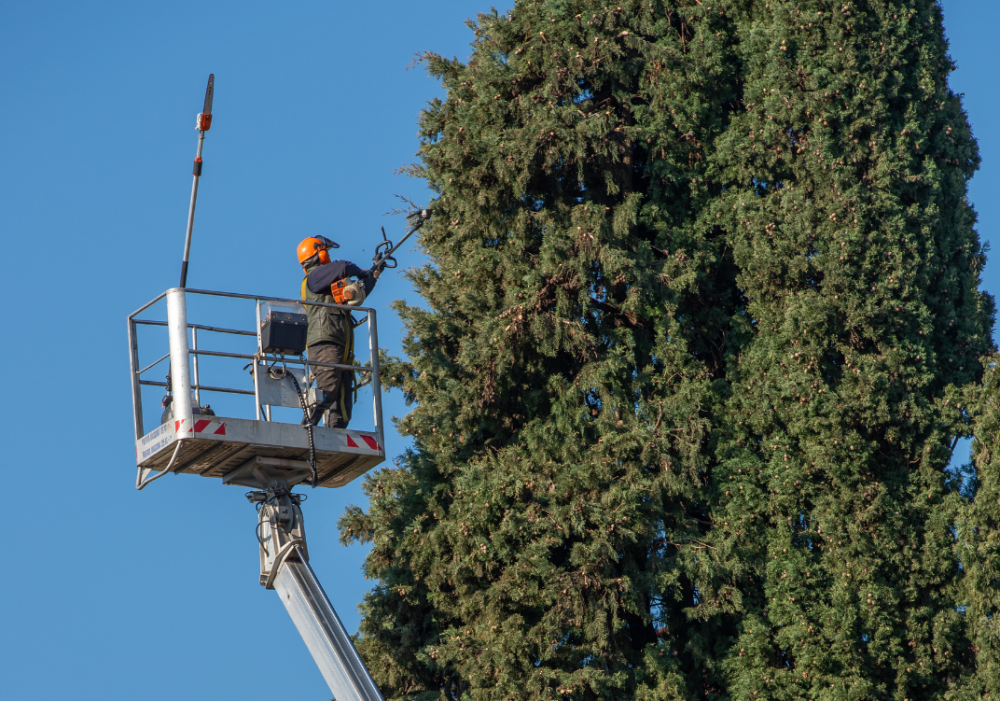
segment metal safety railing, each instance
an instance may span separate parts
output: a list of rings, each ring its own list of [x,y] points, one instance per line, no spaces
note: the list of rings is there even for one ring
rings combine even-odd
[[[306,382],[301,391],[306,392],[312,367],[324,367],[340,369],[369,375],[372,389],[374,429],[380,445],[384,445],[376,313],[375,309],[264,296],[193,289],[174,288],[159,295],[128,316],[131,381],[136,439],[144,437],[142,387],[160,387],[169,389],[174,405],[174,416],[192,416],[192,403],[201,406],[201,392],[254,396],[256,420],[272,420],[272,405],[261,402],[261,390],[266,374],[261,370],[278,366],[283,369],[289,365],[302,367]],[[354,324],[355,329],[367,325],[370,362],[368,366],[310,361],[305,355],[291,356],[264,352],[261,343],[261,306],[268,303],[335,308],[365,316]],[[255,308],[256,331],[187,322],[187,299],[188,295],[236,299],[253,301]],[[226,358],[248,362],[253,369],[253,388],[225,386],[221,384],[202,384],[202,370],[198,359],[205,357]],[[169,351],[144,367],[140,367],[138,330],[140,326],[168,328]],[[256,352],[251,354],[207,349],[199,346],[199,332],[256,338]],[[163,299],[167,299],[167,320],[138,317]],[[170,363],[169,382],[146,379],[147,373],[165,361]]]

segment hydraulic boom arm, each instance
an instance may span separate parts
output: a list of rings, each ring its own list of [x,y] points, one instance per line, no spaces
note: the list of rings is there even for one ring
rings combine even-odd
[[[271,482],[266,490],[247,493],[247,498],[258,505],[259,520],[258,529],[261,563],[260,584],[277,592],[337,701],[380,701],[384,700],[309,564],[301,508],[302,495],[291,493],[285,482]]]

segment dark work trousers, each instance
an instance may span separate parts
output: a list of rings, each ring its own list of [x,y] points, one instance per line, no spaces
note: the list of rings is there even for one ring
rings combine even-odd
[[[353,372],[339,369],[313,366],[311,370],[316,379],[316,386],[326,394],[326,401],[323,405],[315,407],[310,413],[310,423],[317,426],[321,417],[325,426],[345,429],[351,418],[353,403]],[[344,346],[331,342],[317,342],[308,347],[308,356],[311,361],[339,364],[346,364],[344,358]]]

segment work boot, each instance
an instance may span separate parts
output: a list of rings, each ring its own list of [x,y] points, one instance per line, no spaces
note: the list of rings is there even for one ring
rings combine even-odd
[[[321,406],[314,406],[308,410],[308,413],[303,418],[301,422],[302,425],[307,425],[318,426],[318,425],[324,414],[324,408]]]
[[[332,408],[325,411],[323,417],[323,424],[327,427],[343,429],[347,427],[347,422],[343,420],[339,412]]]

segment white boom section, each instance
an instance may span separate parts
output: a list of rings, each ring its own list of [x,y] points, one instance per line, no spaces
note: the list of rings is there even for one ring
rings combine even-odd
[[[307,561],[300,556],[300,561],[284,560],[274,582],[274,587],[337,701],[384,701],[382,696],[364,665],[349,636]]]
[[[185,290],[181,288],[172,288],[166,292],[167,299],[170,360],[171,389],[173,412],[175,419],[190,421],[192,414],[191,383],[189,363],[188,328]]]
[[[310,566],[303,519],[300,504],[304,496],[290,492],[287,483],[268,473],[274,469],[269,464],[260,464],[253,474],[263,490],[247,493],[248,500],[258,505],[258,537],[260,548],[260,583],[268,589],[275,589],[337,701],[384,701],[382,696]]]

